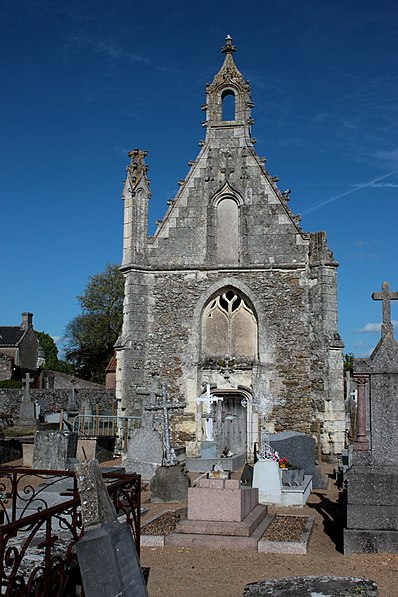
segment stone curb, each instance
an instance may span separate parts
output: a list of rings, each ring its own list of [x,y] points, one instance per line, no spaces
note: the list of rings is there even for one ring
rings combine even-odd
[[[299,515],[294,515],[302,517],[304,516],[307,518],[307,522],[303,530],[300,540],[295,542],[285,542],[271,541],[260,539],[258,543],[258,552],[263,553],[274,553],[297,554],[307,554],[308,550],[308,545],[315,519],[313,516]]]

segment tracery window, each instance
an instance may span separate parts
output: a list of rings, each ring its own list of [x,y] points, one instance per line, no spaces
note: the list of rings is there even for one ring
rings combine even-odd
[[[205,357],[222,357],[227,356],[231,358],[242,357],[253,359],[257,357],[257,321],[253,310],[245,299],[234,289],[224,289],[205,307],[203,315],[203,352]]]

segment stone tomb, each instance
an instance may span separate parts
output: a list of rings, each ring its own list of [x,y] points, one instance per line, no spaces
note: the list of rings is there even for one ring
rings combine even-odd
[[[381,552],[398,553],[398,445],[397,441],[398,423],[398,345],[393,336],[393,328],[390,315],[390,299],[398,300],[398,292],[390,292],[389,283],[383,282],[382,293],[373,293],[373,300],[383,299],[383,319],[381,339],[368,359],[354,359],[354,376],[357,382],[358,393],[357,436],[354,443],[352,466],[347,475],[347,527],[344,531],[344,553],[366,553]],[[370,416],[370,435],[367,434],[365,392],[365,384],[369,384]]]
[[[180,522],[177,526],[176,531],[165,537],[165,546],[201,547],[211,549],[249,550],[256,551],[259,538],[263,535],[272,518],[267,515],[268,511],[267,507],[258,503],[258,490],[253,488],[241,488],[239,480],[219,479],[200,479],[196,487],[188,488],[188,512],[187,519]]]
[[[282,485],[282,471],[277,462],[270,460],[258,460],[254,465],[252,486],[259,489],[259,502],[263,504],[274,505],[278,505],[283,507],[296,506],[304,506],[307,501],[312,489],[312,475],[304,475],[304,479],[299,485],[287,486]]]

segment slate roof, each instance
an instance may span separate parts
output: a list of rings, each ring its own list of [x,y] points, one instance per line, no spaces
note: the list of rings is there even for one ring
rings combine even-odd
[[[6,347],[4,346],[10,347],[17,346],[23,336],[26,332],[26,330],[21,330],[20,326],[0,326],[0,346]]]

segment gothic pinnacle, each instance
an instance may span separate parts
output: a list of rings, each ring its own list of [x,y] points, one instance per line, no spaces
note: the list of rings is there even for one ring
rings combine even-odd
[[[222,49],[221,48],[222,53],[229,54],[236,52],[236,46],[232,45],[232,39],[230,35],[229,34],[226,36],[225,45]]]

